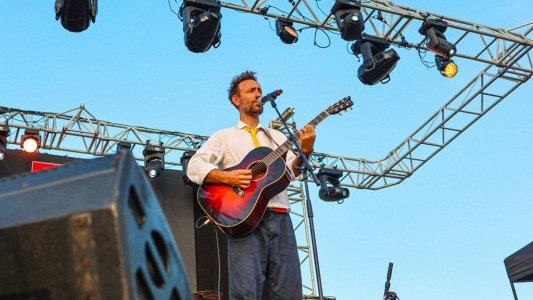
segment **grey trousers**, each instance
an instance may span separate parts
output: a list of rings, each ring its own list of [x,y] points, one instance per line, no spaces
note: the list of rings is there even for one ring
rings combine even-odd
[[[228,237],[229,300],[255,300],[266,299],[299,300],[303,299],[299,257],[292,224],[289,214],[278,213],[267,211],[259,225],[250,235],[239,238]]]

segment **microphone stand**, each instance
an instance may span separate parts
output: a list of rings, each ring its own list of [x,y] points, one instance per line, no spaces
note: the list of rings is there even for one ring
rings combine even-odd
[[[316,175],[315,175],[307,157],[303,152],[301,148],[278,109],[274,99],[277,97],[273,97],[269,101],[275,110],[289,135],[289,139],[292,141],[298,152],[300,157],[303,159],[303,165],[300,167],[302,172],[302,177],[304,181],[305,191],[305,200],[310,227],[311,239],[313,251],[313,255],[315,266],[316,275],[318,288],[319,299],[323,300],[323,294],[319,263],[317,250],[317,246],[314,227],[313,216],[313,212],[312,205],[310,199],[310,194],[308,184],[308,171],[317,186],[320,186],[320,182]]]

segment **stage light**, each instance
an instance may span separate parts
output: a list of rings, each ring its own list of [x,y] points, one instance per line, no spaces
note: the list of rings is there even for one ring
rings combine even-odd
[[[85,30],[89,27],[91,20],[94,24],[98,8],[98,0],[56,0],[55,3],[56,20],[61,19],[62,26],[69,31],[74,32],[81,32]]]
[[[9,131],[6,129],[0,128],[0,160],[2,160],[4,159],[7,148],[7,136],[9,135]]]
[[[451,59],[439,56],[440,55],[435,55],[435,60],[437,69],[438,69],[443,76],[450,78],[454,77],[457,73],[458,71],[458,67],[456,63]]]
[[[330,202],[336,201],[337,202],[341,201],[349,197],[349,190],[346,188],[340,188],[340,179],[342,176],[343,172],[339,170],[335,169],[321,169],[317,174],[321,184],[321,187],[319,191],[319,195],[320,199]]]
[[[427,46],[430,51],[434,52],[439,55],[447,58],[451,57],[456,54],[456,49],[455,45],[447,41],[444,33],[447,28],[447,22],[443,20],[433,19],[427,19],[422,25],[420,29],[419,28],[419,33],[426,36],[427,40]]]
[[[361,1],[337,0],[331,10],[331,13],[334,14],[337,26],[341,34],[341,38],[347,41],[352,41],[357,40],[362,38],[362,34],[364,30],[364,21],[363,16],[360,10],[361,6]]]
[[[123,142],[118,142],[116,146],[116,152],[118,153],[124,150],[129,151],[131,151],[132,147],[132,145],[131,143],[122,141]]]
[[[180,16],[182,17],[183,23],[184,38],[186,47],[192,52],[199,53],[205,52],[210,49],[211,46],[218,47],[220,43],[221,35],[221,26],[220,24],[222,16],[220,9],[221,6],[219,1],[209,0],[184,0],[184,1],[180,9]]]
[[[389,74],[395,67],[400,58],[394,49],[385,50],[391,45],[383,39],[367,35],[363,35],[362,39],[352,45],[352,50],[355,55],[362,54],[363,59],[363,63],[358,70],[358,77],[361,82],[368,85],[373,85],[379,82],[386,83],[390,77]]]
[[[165,163],[164,158],[164,151],[161,147],[152,145],[148,143],[143,151],[144,161],[144,165],[145,171],[149,177],[154,178],[160,175],[164,168]]]
[[[196,152],[197,151],[189,150],[183,153],[181,159],[180,157],[180,162],[182,166],[182,179],[186,185],[194,186],[198,186],[195,183],[190,180],[186,174],[187,174],[188,165],[189,161]]]
[[[276,21],[276,33],[279,37],[282,42],[286,44],[292,44],[297,42],[298,40],[298,33],[293,26],[293,22],[287,19],[283,19],[279,18]]]
[[[26,152],[33,153],[37,152],[40,147],[41,147],[40,142],[40,140],[39,131],[34,129],[27,129],[21,139],[21,144],[22,150]]]

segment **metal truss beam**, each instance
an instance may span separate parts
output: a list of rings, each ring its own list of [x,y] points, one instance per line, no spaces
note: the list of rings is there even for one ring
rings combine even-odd
[[[379,189],[400,183],[412,174],[476,121],[521,85],[530,79],[532,72],[521,71],[510,67],[517,65],[527,66],[529,70],[533,70],[533,64],[528,55],[532,47],[514,43],[499,58],[508,67],[501,68],[491,63],[473,79],[406,139],[383,159],[373,160],[346,157],[315,152],[310,159],[317,168],[336,168],[345,172],[341,182],[342,186],[364,189]],[[168,167],[179,166],[181,155],[185,151],[198,149],[208,137],[199,135],[133,126],[98,120],[82,106],[62,113],[53,113],[30,111],[12,108],[0,107],[0,126],[8,126],[11,133],[7,143],[19,145],[24,129],[38,129],[42,135],[42,148],[47,149],[94,155],[105,155],[115,152],[116,145],[120,142],[128,142],[134,146],[132,150],[137,159],[142,160],[142,150],[148,141],[154,144],[161,144],[165,151],[165,160]],[[279,119],[270,124],[275,127],[279,126]],[[288,111],[286,115],[292,115],[293,111]],[[527,34],[533,30],[531,25]],[[295,124],[290,125],[295,128]]]
[[[454,18],[431,12],[400,5],[389,1],[375,0],[361,1],[361,11],[365,20],[365,33],[383,38],[397,46],[427,50],[425,45],[420,44],[424,37],[417,32],[423,21],[430,17],[444,20],[449,24],[446,33],[447,39],[456,45],[458,52],[455,56],[503,67],[507,67],[531,73],[531,68],[524,68],[519,65],[512,65],[507,61],[500,59],[500,55],[505,52],[512,44],[516,43],[526,46],[533,46],[533,40],[523,33],[523,29],[532,25],[530,23],[511,29],[497,28]],[[302,0],[290,1],[256,0],[251,5],[245,0],[230,0],[221,2],[221,6],[225,8],[271,18],[285,18],[304,26],[333,32],[338,31],[334,17],[331,12],[334,1],[327,2]],[[420,42],[409,42],[416,39]]]
[[[311,160],[320,167],[335,167],[345,172],[341,182],[342,186],[364,189],[379,189],[400,183],[408,177],[457,137],[520,86],[529,80],[532,76],[532,72],[522,72],[510,67],[522,63],[531,70],[533,66],[528,54],[532,47],[514,43],[499,59],[509,66],[502,68],[490,64],[457,93],[399,145],[389,152],[385,158],[378,160],[356,159],[319,153],[314,153]],[[528,34],[532,31],[533,27],[529,27]]]
[[[24,129],[38,129],[41,135],[41,148],[46,149],[85,154],[100,156],[115,153],[117,144],[121,142],[130,143],[133,147],[132,151],[136,159],[143,160],[142,151],[147,142],[158,145],[162,144],[165,150],[165,159],[167,166],[179,166],[181,156],[185,151],[198,149],[208,137],[199,135],[134,126],[99,120],[92,115],[82,104],[80,107],[61,113],[56,113],[29,111],[14,108],[0,107],[0,125],[8,126],[11,134],[8,138],[8,143],[19,145]]]
[[[397,184],[414,173],[420,167],[487,112],[530,78],[533,74],[533,63],[529,53],[533,45],[530,34],[533,29],[533,22],[510,30],[505,30],[468,22],[383,1],[374,0],[361,2],[362,9],[366,16],[367,30],[374,30],[374,34],[388,39],[398,44],[406,45],[404,41],[397,41],[413,21],[421,21],[430,16],[446,20],[451,28],[461,31],[456,44],[465,40],[467,36],[478,35],[477,44],[482,48],[472,56],[460,52],[456,55],[486,63],[485,68],[405,140],[380,160],[346,157],[315,152],[311,159],[316,168],[335,167],[345,172],[341,182],[342,186],[364,189],[378,189]],[[198,149],[207,138],[206,136],[127,125],[98,120],[81,106],[63,113],[47,113],[0,107],[0,124],[8,125],[13,132],[8,139],[10,143],[19,143],[23,129],[36,128],[42,132],[42,148],[94,155],[105,155],[114,152],[118,142],[127,142],[134,145],[132,152],[136,158],[142,160],[142,149],[146,143],[159,144],[165,149],[165,159],[168,167],[179,166],[181,155],[185,151]],[[275,9],[288,12],[284,15],[269,13],[274,9],[268,0],[257,0],[251,5],[243,0],[223,3],[224,7],[271,17],[283,16],[290,18],[295,22],[329,30],[336,30],[334,19],[328,9],[321,9],[316,1],[313,6],[306,0],[278,3]],[[284,118],[289,118],[295,111],[285,111]],[[271,126],[279,128],[279,120],[271,121]],[[446,35],[451,36],[447,30]]]

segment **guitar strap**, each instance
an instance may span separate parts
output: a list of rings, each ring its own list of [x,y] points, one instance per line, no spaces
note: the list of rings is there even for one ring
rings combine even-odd
[[[272,140],[274,144],[278,147],[280,146],[275,140],[269,131],[268,128],[263,127],[263,130],[268,137]]]

